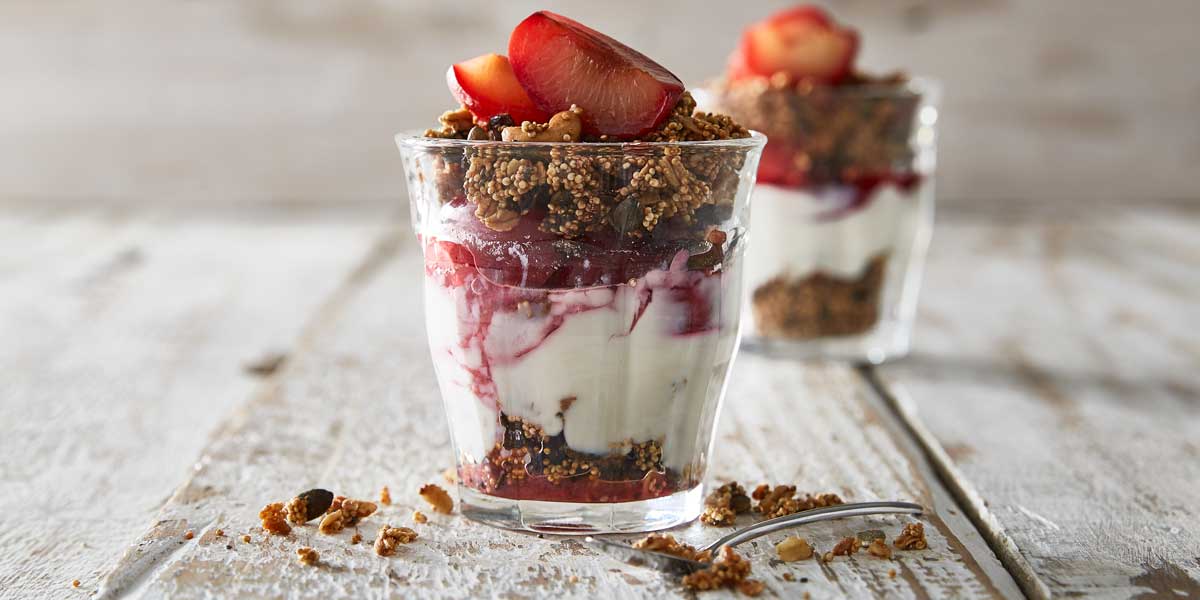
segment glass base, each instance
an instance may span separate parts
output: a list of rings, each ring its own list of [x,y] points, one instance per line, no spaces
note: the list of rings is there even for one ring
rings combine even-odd
[[[764,337],[747,331],[742,340],[742,348],[747,351],[764,354],[773,357],[806,360],[812,359],[839,360],[877,364],[901,358],[909,353],[911,328],[897,323],[880,322],[871,330],[860,335],[795,339]]]
[[[483,494],[475,489],[459,486],[460,507],[463,515],[475,521],[501,528],[564,535],[586,535],[610,533],[634,533],[655,531],[690,522],[698,517],[703,507],[702,486],[698,485],[691,489],[655,499],[620,503],[584,503],[516,500]]]

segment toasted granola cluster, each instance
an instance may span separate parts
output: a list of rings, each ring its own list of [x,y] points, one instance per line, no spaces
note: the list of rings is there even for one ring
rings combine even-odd
[[[895,538],[894,543],[894,547],[904,550],[923,550],[928,547],[922,523],[914,522],[905,525],[900,535]]]
[[[677,540],[671,534],[651,534],[633,544],[633,548],[661,553],[701,562],[708,562],[712,560],[711,551],[700,551],[695,547]]]
[[[283,503],[276,502],[274,503],[269,503],[260,510],[259,515],[263,529],[269,533],[276,535],[286,535],[290,533],[291,529],[287,522],[286,513]]]
[[[721,553],[708,569],[695,572],[684,577],[682,583],[686,588],[699,591],[719,589],[723,587],[734,588],[749,596],[757,596],[764,588],[764,584],[760,581],[748,579],[751,572],[751,563],[739,555],[730,546],[726,546],[721,549]]]
[[[434,511],[443,514],[451,514],[453,511],[454,503],[447,491],[435,484],[428,484],[421,487],[419,491],[419,495],[430,504]]]
[[[319,564],[320,558],[319,552],[310,547],[305,546],[297,549],[298,561],[302,564],[312,566]]]
[[[417,539],[418,535],[414,530],[406,527],[394,527],[385,525],[379,529],[374,545],[374,550],[377,555],[382,556],[391,556],[395,554],[396,550],[400,544],[407,544]]]
[[[806,174],[806,180],[816,182],[846,180],[864,173],[890,172],[897,164],[909,165],[914,155],[909,143],[914,113],[920,97],[899,87],[907,80],[899,74],[870,80],[862,75],[837,87],[814,85],[810,79],[797,80],[781,73],[773,77],[722,85],[716,90],[722,109],[734,115],[748,127],[764,132],[771,139],[795,149],[790,158],[796,170]]]
[[[541,210],[541,230],[573,239],[608,227],[635,238],[651,233],[660,223],[676,218],[684,225],[693,224],[700,207],[732,205],[743,157],[739,154],[723,155],[712,150],[702,153],[686,152],[679,146],[623,151],[586,152],[567,146],[519,148],[520,142],[580,141],[580,108],[574,107],[556,114],[546,123],[525,122],[515,127],[510,119],[477,124],[465,109],[445,112],[440,118],[441,128],[428,130],[425,136],[455,139],[502,140],[518,144],[501,147],[467,147],[461,160],[441,160],[436,177],[442,202],[455,201],[461,188],[467,201],[476,206],[475,215],[488,227],[497,231],[510,231],[522,215]],[[695,111],[695,100],[685,92],[665,123],[642,139],[647,142],[679,142],[745,138],[751,134],[728,117]]]
[[[796,496],[796,486],[782,485],[773,488],[769,485],[763,484],[757,487],[752,494],[752,498],[759,503],[753,509],[768,519],[782,516],[816,508],[838,505],[843,503],[842,499],[835,493],[806,494],[802,496]]]
[[[742,486],[736,482],[731,482],[721,486],[708,495],[705,501],[705,509],[700,518],[701,522],[715,526],[733,526],[737,514],[745,513],[751,511],[751,500]]]

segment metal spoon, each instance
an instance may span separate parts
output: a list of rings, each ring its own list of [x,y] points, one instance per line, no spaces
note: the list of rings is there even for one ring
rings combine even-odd
[[[844,504],[808,510],[760,522],[733,532],[700,549],[701,551],[710,550],[714,552],[724,546],[734,546],[776,531],[804,524],[853,516],[884,514],[920,514],[924,512],[923,506],[914,503],[893,501],[880,501]],[[662,571],[685,574],[708,568],[709,564],[654,551],[638,549],[624,543],[588,536],[585,541],[600,550],[618,559],[631,564],[648,566]]]

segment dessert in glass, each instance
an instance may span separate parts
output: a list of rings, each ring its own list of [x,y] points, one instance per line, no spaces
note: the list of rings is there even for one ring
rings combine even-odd
[[[519,24],[511,35],[507,57],[493,53],[451,66],[448,84],[463,108],[442,114],[440,129],[396,137],[406,168],[413,223],[425,257],[424,290],[427,332],[456,456],[461,511],[465,516],[501,527],[563,533],[650,531],[693,520],[702,511],[702,486],[726,380],[738,344],[748,201],[764,139],[723,116],[699,112],[678,78],[647,57],[602,34],[560,15],[539,11]]]
[[[923,262],[933,222],[936,102],[934,85],[899,75],[871,77],[853,68],[858,46],[857,32],[839,25],[819,8],[803,6],[786,10],[746,29],[724,75],[700,97],[704,107],[725,112],[750,128],[764,132],[770,139],[759,165],[747,265],[748,320],[745,345],[790,356],[852,359],[877,363],[908,352]]]

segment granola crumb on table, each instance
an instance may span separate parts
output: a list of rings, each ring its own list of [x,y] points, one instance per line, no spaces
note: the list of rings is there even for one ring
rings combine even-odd
[[[305,546],[297,549],[298,560],[302,564],[310,566],[314,566],[318,564],[320,559],[319,553],[313,548]]]
[[[757,512],[762,513],[764,518],[769,519],[816,508],[843,504],[842,500],[837,494],[829,493],[823,493],[814,495],[808,494],[795,497],[796,486],[781,485],[773,488],[769,485],[763,484],[757,487],[752,494],[752,498],[759,503],[753,508]]]
[[[443,514],[452,514],[454,505],[453,500],[445,490],[436,484],[426,484],[420,488],[419,494],[424,500],[430,504],[434,511]]]
[[[287,522],[283,503],[276,502],[268,504],[261,509],[259,515],[263,529],[271,534],[278,535],[286,535],[290,533],[291,527]]]
[[[396,550],[400,544],[407,544],[417,539],[418,535],[414,530],[406,527],[393,527],[385,525],[379,529],[374,545],[374,550],[377,555],[382,556],[391,556],[395,554]]]
[[[360,532],[356,532],[352,537],[350,541],[351,544],[354,545],[359,543],[364,539]]]
[[[701,562],[712,561],[711,551],[701,551],[690,545],[678,541],[671,534],[650,534],[634,543],[633,548],[661,553]]]
[[[683,578],[682,582],[685,588],[698,591],[712,590],[724,587],[736,588],[744,594],[752,596],[756,595],[762,591],[763,585],[759,582],[747,579],[751,571],[751,563],[740,556],[730,546],[722,547],[720,556],[714,560],[709,568],[689,574]]]
[[[328,535],[333,535],[342,531],[346,526],[347,521],[345,513],[340,510],[333,510],[324,516],[319,525],[319,529],[320,533]]]
[[[419,524],[423,524],[428,522],[428,518],[425,514],[418,510],[413,512],[413,521]]]
[[[905,525],[900,535],[897,536],[894,541],[894,546],[902,550],[922,550],[928,548],[922,523],[914,522]]]
[[[391,505],[392,500],[388,486],[383,486],[380,491],[380,503],[386,505]]]
[[[861,541],[856,537],[845,537],[836,544],[830,553],[834,556],[849,556],[855,554],[862,546]]]
[[[703,524],[714,526],[731,526],[735,525],[736,516],[733,510],[725,507],[713,506],[706,506],[699,519]]]
[[[887,559],[891,559],[893,555],[893,552],[884,539],[875,539],[867,546],[866,551],[870,554],[879,558]]]

